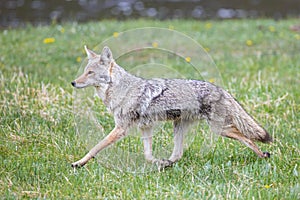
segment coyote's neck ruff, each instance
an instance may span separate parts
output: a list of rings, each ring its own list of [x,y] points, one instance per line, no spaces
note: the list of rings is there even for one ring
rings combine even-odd
[[[129,127],[136,125],[141,129],[144,137],[144,152],[146,160],[159,163],[163,167],[168,166],[182,157],[183,147],[183,134],[192,122],[202,119],[206,119],[213,131],[220,135],[239,140],[248,146],[260,157],[269,157],[269,153],[262,153],[253,141],[258,140],[258,141],[267,142],[271,141],[271,137],[239,104],[230,94],[221,88],[208,82],[197,80],[171,79],[144,79],[133,75],[127,72],[114,61],[112,54],[109,48],[105,47],[100,55],[98,55],[85,47],[88,58],[88,63],[83,74],[71,84],[77,88],[83,88],[89,86],[95,86],[98,95],[106,106],[113,114],[115,121],[115,129],[88,153],[84,158],[73,164],[75,166],[82,166],[92,157],[96,155],[102,149],[126,135]],[[174,150],[169,160],[157,160],[152,155],[152,128],[155,121],[164,121],[169,120],[174,121]]]

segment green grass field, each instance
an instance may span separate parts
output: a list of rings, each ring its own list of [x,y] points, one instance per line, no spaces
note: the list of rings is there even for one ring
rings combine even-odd
[[[119,22],[115,21],[105,21],[82,24],[72,23],[59,25],[55,24],[48,27],[29,27],[25,29],[0,30],[0,119],[1,153],[0,196],[4,199],[300,199],[300,146],[300,113],[300,34],[289,30],[290,26],[300,24],[298,19],[277,21],[262,19],[258,20],[195,21],[151,21],[143,20]],[[195,142],[186,150],[182,159],[174,166],[163,171],[133,174],[107,168],[99,164],[96,159],[87,164],[84,168],[73,170],[69,165],[85,154],[87,149],[76,133],[73,111],[73,89],[70,83],[75,77],[85,55],[83,45],[95,46],[107,38],[126,30],[148,26],[173,29],[186,34],[202,45],[215,61],[224,82],[224,88],[232,93],[241,103],[270,133],[275,139],[271,145],[259,144],[262,150],[272,153],[271,159],[260,159],[252,151],[236,141],[221,138],[217,138],[215,147],[203,157],[199,151],[200,147]],[[105,126],[105,130],[111,129],[113,125],[112,117],[104,115],[101,119]]]

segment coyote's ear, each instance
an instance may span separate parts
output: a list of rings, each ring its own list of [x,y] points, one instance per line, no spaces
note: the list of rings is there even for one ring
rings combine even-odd
[[[98,55],[96,53],[89,49],[88,49],[86,45],[84,47],[87,54],[88,59],[94,58]]]
[[[113,58],[113,56],[111,50],[110,51],[109,47],[105,46],[102,51],[101,56],[102,59],[105,60],[112,60]]]

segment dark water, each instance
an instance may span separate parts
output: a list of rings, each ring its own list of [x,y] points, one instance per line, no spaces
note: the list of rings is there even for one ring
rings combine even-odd
[[[216,19],[239,18],[252,18],[265,17],[279,19],[290,17],[300,17],[300,0],[185,0],[153,0],[151,1],[131,0],[49,0],[0,0],[0,27],[23,27],[27,22],[37,25],[44,25],[49,24],[53,21],[61,22],[62,21],[73,21],[84,22],[89,20],[112,19],[117,19],[122,20],[142,17],[147,18],[153,18],[161,20],[168,19],[186,18],[201,19]]]

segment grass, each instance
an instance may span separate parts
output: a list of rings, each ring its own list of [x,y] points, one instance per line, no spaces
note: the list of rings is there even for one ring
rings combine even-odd
[[[0,34],[0,103],[1,165],[0,196],[4,199],[175,199],[300,199],[299,167],[300,97],[300,61],[299,57],[300,45],[300,34],[289,30],[290,26],[298,23],[297,18],[278,21],[262,19],[258,20],[194,21],[153,21],[143,20],[119,22],[115,21],[92,22],[85,24],[69,23],[60,25],[54,24],[48,27],[28,27],[24,29],[2,30]],[[217,138],[215,146],[207,155],[201,155],[199,144],[195,142],[186,150],[182,159],[173,167],[160,172],[153,172],[135,174],[111,169],[92,161],[86,167],[76,170],[70,168],[70,163],[81,157],[86,151],[85,144],[76,134],[73,110],[73,96],[70,81],[74,79],[81,62],[84,57],[83,45],[94,46],[118,32],[146,26],[169,28],[185,33],[203,45],[215,61],[224,82],[224,87],[234,95],[244,106],[270,133],[275,138],[272,145],[258,144],[262,149],[271,152],[272,157],[266,160],[258,158],[252,151],[235,141],[221,138]],[[109,115],[104,114],[101,119],[106,130],[111,129],[113,122]],[[47,41],[43,42],[45,38],[55,38]]]

